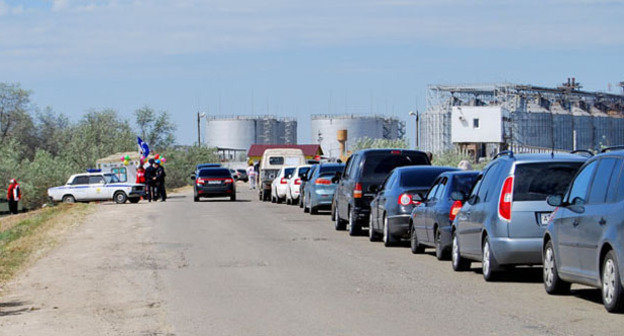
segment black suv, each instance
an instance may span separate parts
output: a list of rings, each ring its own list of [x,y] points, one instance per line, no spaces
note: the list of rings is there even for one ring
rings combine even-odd
[[[355,152],[348,160],[335,193],[332,205],[332,214],[336,230],[343,230],[347,228],[352,236],[360,233],[363,223],[368,223],[370,214],[370,204],[376,194],[376,188],[383,183],[391,171],[396,167],[415,165],[432,165],[426,153],[421,151],[400,149],[368,149]]]

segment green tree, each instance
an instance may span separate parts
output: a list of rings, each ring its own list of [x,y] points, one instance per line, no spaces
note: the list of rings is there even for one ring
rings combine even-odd
[[[135,117],[135,122],[138,128],[141,138],[149,144],[149,146],[157,150],[163,150],[169,148],[175,141],[174,131],[176,131],[177,127],[170,119],[169,113],[166,111],[156,112],[148,105],[134,111]]]
[[[407,140],[403,139],[390,140],[388,139],[374,139],[365,137],[357,140],[350,146],[350,150],[353,152],[364,149],[375,148],[408,148],[408,144]]]
[[[124,120],[120,119],[116,111],[109,109],[104,110],[91,110],[75,125],[71,127],[69,139],[61,155],[66,159],[72,162],[82,169],[92,167],[97,159],[119,152],[136,150],[136,141],[134,133],[128,122]]]

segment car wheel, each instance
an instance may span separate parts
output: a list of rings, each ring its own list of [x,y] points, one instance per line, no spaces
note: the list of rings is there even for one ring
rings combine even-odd
[[[126,203],[127,199],[127,196],[123,191],[119,191],[115,193],[113,198],[116,203],[118,204],[122,204]]]
[[[482,270],[483,276],[486,281],[491,281],[495,280],[498,268],[498,265],[495,259],[491,249],[491,244],[489,243],[489,239],[486,235],[483,245],[482,250]]]
[[[236,201],[236,194],[232,194],[230,197],[230,201]]]
[[[317,215],[318,213],[318,207],[311,206],[310,209],[310,214],[313,215]]]
[[[412,253],[415,254],[420,254],[424,253],[425,249],[425,247],[419,243],[417,235],[415,230],[412,224],[412,228],[410,234],[410,248]]]
[[[287,205],[291,205],[292,203],[291,199],[287,197],[286,198],[286,203]]]
[[[304,203],[303,207],[304,211],[304,213],[308,213],[310,212],[310,208]]]
[[[570,291],[571,284],[560,279],[558,275],[552,241],[548,241],[544,250],[543,258],[544,262],[543,267],[543,278],[545,289],[548,294],[564,294]]]
[[[618,266],[614,251],[612,250],[607,253],[604,260],[602,270],[602,295],[603,303],[607,311],[612,312],[622,312],[624,307],[624,298],[622,286],[619,273]]]
[[[345,221],[341,219],[338,213],[337,208],[334,212],[334,227],[336,231],[342,231],[346,229]]]
[[[200,198],[199,200],[199,197],[195,196],[194,198],[194,202],[199,202]]]
[[[64,197],[63,195],[62,202],[65,203],[75,203],[76,201],[74,196],[72,195],[65,195]]]
[[[348,232],[350,236],[356,236],[360,234],[360,227],[355,218],[355,213],[353,209],[350,209],[348,215]]]
[[[304,207],[304,199],[303,194],[300,194],[300,196],[298,202],[299,207],[302,208]]]
[[[449,258],[448,251],[443,248],[441,244],[441,234],[439,230],[435,230],[435,244],[436,258],[439,260],[448,260]]]
[[[379,241],[380,239],[379,234],[376,232],[375,231],[372,223],[372,219],[370,219],[369,222],[369,241],[374,242]]]
[[[140,198],[138,197],[132,197],[134,198],[129,198],[129,202],[135,204],[139,202],[140,200]]]
[[[451,256],[452,262],[452,266],[455,271],[465,271],[469,270],[471,265],[471,261],[462,257],[461,257],[459,244],[457,234],[453,231],[452,240],[452,252]]]
[[[383,242],[385,247],[389,247],[393,246],[397,243],[396,242],[395,238],[391,235],[390,230],[388,219],[385,214],[384,216],[383,225]]]

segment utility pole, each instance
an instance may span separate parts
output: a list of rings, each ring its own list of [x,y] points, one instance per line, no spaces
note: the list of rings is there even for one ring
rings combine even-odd
[[[420,114],[418,110],[414,111],[410,111],[409,114],[411,116],[415,116],[415,148],[418,149],[419,149],[420,146],[419,141],[419,116]]]
[[[201,147],[201,129],[200,125],[201,121],[201,118],[205,117],[207,115],[204,113],[200,113],[198,110],[197,115],[197,141],[198,147]]]

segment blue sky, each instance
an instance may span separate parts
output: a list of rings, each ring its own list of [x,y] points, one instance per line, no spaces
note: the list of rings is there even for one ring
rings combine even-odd
[[[88,109],[110,107],[129,117],[134,109],[147,104],[158,110],[169,110],[178,126],[177,138],[180,143],[189,144],[196,140],[194,114],[198,109],[211,114],[271,114],[297,117],[299,121],[299,141],[309,142],[309,113],[378,113],[396,115],[408,122],[408,136],[412,138],[413,121],[406,114],[414,108],[424,109],[427,84],[439,83],[515,82],[555,86],[569,77],[576,77],[587,90],[607,90],[607,84],[624,80],[624,0],[564,0],[486,1],[434,0],[411,1],[393,0],[296,1],[292,0],[237,1],[157,0],[110,0],[93,1],[79,0],[33,1],[0,0],[0,80],[20,83],[33,91],[33,101],[40,107],[48,106],[77,119]]]

